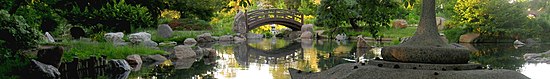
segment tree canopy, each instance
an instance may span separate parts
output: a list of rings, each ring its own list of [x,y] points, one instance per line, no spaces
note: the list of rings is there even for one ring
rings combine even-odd
[[[345,24],[350,24],[353,29],[364,29],[359,27],[364,27],[370,32],[372,36],[376,37],[378,32],[380,28],[388,27],[391,19],[399,15],[399,12],[403,12],[403,8],[399,7],[399,1],[391,0],[322,0],[320,5],[317,10],[317,20],[315,24],[319,26],[330,27],[337,27],[341,26]]]

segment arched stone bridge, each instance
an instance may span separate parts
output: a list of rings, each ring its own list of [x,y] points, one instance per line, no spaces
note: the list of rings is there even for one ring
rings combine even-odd
[[[304,21],[304,15],[296,11],[287,10],[281,9],[262,9],[260,10],[246,11],[242,12],[238,12],[234,19],[234,23],[233,30],[235,32],[244,34],[251,30],[260,26],[266,25],[269,24],[276,24],[283,25],[293,30],[294,31],[300,31]]]

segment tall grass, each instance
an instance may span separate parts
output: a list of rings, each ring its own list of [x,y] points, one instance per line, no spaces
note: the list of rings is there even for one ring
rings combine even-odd
[[[166,54],[167,52],[160,50],[158,50],[143,46],[139,45],[134,46],[130,45],[124,46],[116,46],[111,43],[103,42],[94,42],[74,41],[64,41],[66,42],[61,42],[66,46],[65,51],[66,51],[63,56],[62,60],[67,61],[71,61],[73,57],[86,58],[88,58],[94,55],[99,56],[104,55],[111,59],[121,59],[126,58],[126,56],[134,54],[144,55],[161,54]]]

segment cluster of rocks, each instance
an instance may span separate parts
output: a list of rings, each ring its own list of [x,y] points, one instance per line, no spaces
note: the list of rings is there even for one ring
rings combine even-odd
[[[550,50],[542,53],[527,53],[523,55],[524,60],[525,60],[530,63],[550,63]]]

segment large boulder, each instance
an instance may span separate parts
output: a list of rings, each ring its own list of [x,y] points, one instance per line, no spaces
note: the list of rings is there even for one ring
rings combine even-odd
[[[314,32],[313,27],[315,26],[312,24],[304,24],[303,26],[302,24],[301,31],[302,32],[307,32],[305,31],[310,32]]]
[[[407,21],[403,19],[397,19],[393,21],[392,24],[394,28],[406,28],[408,25]]]
[[[45,64],[40,62],[33,59],[31,61],[31,73],[32,77],[41,78],[59,78],[61,74],[57,68],[51,65]]]
[[[310,32],[302,32],[302,34],[300,36],[301,39],[313,39],[313,34]]]
[[[116,32],[118,33],[108,33],[104,34],[104,39],[109,42],[117,43],[124,42],[124,40],[122,39],[124,36],[125,35],[121,32]]]
[[[64,51],[64,48],[59,46],[48,46],[46,47],[41,47],[41,50],[38,51],[37,56],[38,57],[37,60],[44,63],[45,64],[52,65],[57,68],[60,66],[61,59],[63,55]]]
[[[143,62],[140,56],[136,54],[132,54],[134,55],[130,55],[126,57],[126,61],[130,64],[128,65],[134,66],[142,64]]]
[[[459,42],[464,43],[468,43],[475,42],[473,41],[481,35],[478,33],[469,33],[467,34],[461,35],[459,39]]]
[[[151,41],[151,34],[144,32],[140,32],[138,33],[130,34],[129,37],[130,42],[134,44],[140,44],[146,41]]]
[[[173,52],[173,57],[174,55],[177,59],[181,59],[195,57],[197,55],[193,49],[189,46],[183,45],[179,45],[173,48],[176,50]]]
[[[126,60],[120,59],[111,59],[109,62],[109,63],[111,70],[118,71],[130,71],[132,68],[128,63]]]
[[[167,24],[161,24],[163,25],[159,25],[157,28],[157,34],[162,37],[165,38],[170,38],[172,35],[173,31],[169,25]]]
[[[184,45],[190,45],[191,46],[197,44],[197,41],[193,38],[186,38],[184,41]]]
[[[234,41],[233,36],[229,35],[226,35],[219,37],[219,41],[233,41],[233,39]]]
[[[195,61],[195,59],[193,58],[187,58],[183,59],[180,59],[174,60],[174,63],[173,61],[175,69],[187,69],[191,68],[191,67]]]
[[[143,62],[140,56],[136,54],[132,55],[127,56],[126,60],[132,68],[132,71],[139,71],[141,68]]]
[[[197,41],[200,42],[211,42],[215,41],[215,40],[210,33],[205,33],[197,36]]]

